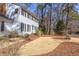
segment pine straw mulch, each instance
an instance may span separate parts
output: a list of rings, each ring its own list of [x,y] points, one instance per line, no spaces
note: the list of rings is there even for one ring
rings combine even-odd
[[[46,54],[41,55],[43,56],[79,56],[79,44],[71,42],[64,42],[62,43],[53,51]]]
[[[35,35],[31,35],[27,38],[23,38],[24,40],[20,42],[18,42],[14,44],[12,44],[6,47],[2,48],[0,48],[0,55],[5,56],[13,56],[17,55],[17,52],[19,48],[23,45],[32,41],[38,38],[39,37]],[[7,43],[9,43],[8,41]],[[11,44],[11,41],[10,42]],[[13,40],[13,42],[14,42],[14,41]],[[3,42],[3,44],[4,44],[4,43]]]

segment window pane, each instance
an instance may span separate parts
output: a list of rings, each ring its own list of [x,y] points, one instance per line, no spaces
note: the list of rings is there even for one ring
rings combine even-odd
[[[32,16],[30,16],[30,19],[32,19]]]
[[[25,33],[26,31],[26,23],[25,25]]]
[[[28,13],[28,17],[29,19],[29,15]]]
[[[28,13],[26,13],[26,17],[28,17]]]
[[[32,24],[32,30],[34,30],[34,26]]]
[[[21,12],[22,15],[24,15],[23,9]]]
[[[21,33],[24,29],[24,25],[25,24],[21,23]]]
[[[4,20],[1,24],[1,31],[4,31]]]
[[[31,25],[28,25],[27,23],[27,32],[30,32],[31,30]]]
[[[26,17],[26,12],[22,10],[21,14]]]

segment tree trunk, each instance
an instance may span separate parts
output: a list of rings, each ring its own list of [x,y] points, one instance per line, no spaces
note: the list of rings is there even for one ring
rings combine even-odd
[[[68,28],[69,16],[69,10],[68,8],[67,14],[66,25],[65,31],[66,39],[70,39],[69,35],[68,34]]]
[[[51,23],[52,17],[52,4],[50,7],[50,19],[49,23],[50,21],[49,26],[49,36],[51,33],[51,29],[52,31],[51,27]]]

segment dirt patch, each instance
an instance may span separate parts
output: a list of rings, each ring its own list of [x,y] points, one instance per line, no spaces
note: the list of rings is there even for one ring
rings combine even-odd
[[[56,49],[49,53],[42,55],[43,56],[79,56],[79,44],[71,42],[64,42],[60,44]]]

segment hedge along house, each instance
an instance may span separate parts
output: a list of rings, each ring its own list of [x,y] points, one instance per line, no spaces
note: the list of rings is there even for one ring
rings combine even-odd
[[[6,3],[7,4],[3,3],[1,4],[0,5],[0,35],[6,35],[13,31],[16,31],[19,35],[23,35],[28,34],[35,33],[39,26],[39,24],[37,20],[39,19],[32,13],[26,9],[26,7],[21,4],[17,3],[18,4]]]

